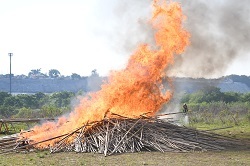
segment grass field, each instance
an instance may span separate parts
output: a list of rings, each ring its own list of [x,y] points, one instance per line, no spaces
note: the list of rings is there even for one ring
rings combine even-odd
[[[24,154],[16,154],[0,155],[0,165],[6,166],[13,165],[40,165],[38,166],[47,165],[75,165],[73,166],[82,165],[120,165],[130,166],[135,165],[156,165],[160,166],[173,165],[177,166],[181,165],[189,165],[202,166],[206,165],[227,166],[250,165],[250,151],[231,151],[209,152],[200,152],[178,153],[170,153],[152,152],[130,153],[115,155],[105,157],[101,154],[83,153],[78,153],[68,152],[52,154],[46,151],[41,152],[35,152]]]
[[[239,125],[230,125],[214,124],[196,123],[197,124],[193,124],[189,127],[192,127],[199,130],[212,130],[212,132],[214,132],[214,133],[230,137],[238,139],[241,139],[250,141],[250,123],[243,123]],[[218,130],[213,130],[214,129],[215,129],[218,128]],[[228,127],[230,128],[225,128]],[[226,129],[221,129],[224,128]]]

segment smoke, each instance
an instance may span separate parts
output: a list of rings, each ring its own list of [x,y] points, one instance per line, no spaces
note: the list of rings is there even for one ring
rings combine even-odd
[[[194,1],[178,0],[182,5],[184,13],[187,17],[187,20],[184,26],[188,29],[191,34],[191,44],[183,55],[176,57],[174,65],[169,68],[168,75],[173,76],[198,77],[217,77],[223,75],[235,59],[244,58],[250,50],[250,12],[249,1],[245,0],[240,1],[230,0],[218,0],[214,1],[198,0]],[[147,21],[148,20],[151,8],[151,0],[138,1],[126,0],[122,1],[116,1],[113,10],[114,18],[112,18],[115,23],[113,24],[112,33],[106,33],[113,48],[119,53],[126,55],[130,55],[133,50],[141,43],[148,43],[152,44],[153,35],[153,31]]]
[[[245,0],[239,1],[230,0],[208,1],[203,0],[189,1],[181,0],[183,9],[188,18],[186,25],[185,25],[191,34],[191,45],[183,55],[177,57],[173,68],[170,73],[173,75],[178,75],[194,77],[217,77],[223,75],[228,67],[229,67],[236,58],[242,58],[248,54],[250,50],[250,12],[249,1]]]
[[[114,13],[118,19],[118,22],[121,27],[117,27],[116,29],[116,33],[117,37],[115,40],[115,46],[118,46],[118,51],[129,52],[133,51],[139,44],[144,43],[153,43],[153,32],[151,26],[149,26],[148,18],[150,18],[151,12],[151,5],[152,1],[150,0],[138,1],[128,0],[124,1],[118,2],[114,9]]]
[[[94,75],[90,76],[87,78],[87,91],[90,92],[95,92],[100,90],[101,88],[102,81],[103,81],[101,77],[97,76],[92,76]]]
[[[154,33],[149,23],[149,19],[151,16],[152,4],[152,0],[143,0],[138,1],[130,0],[123,0],[119,1],[115,0],[109,0],[107,1],[98,1],[94,15],[96,15],[96,20],[99,20],[98,26],[95,29],[95,33],[102,37],[104,42],[109,44],[107,46],[118,55],[123,55],[121,56],[129,57],[133,51],[137,48],[139,44],[146,43],[154,43],[153,37]]]

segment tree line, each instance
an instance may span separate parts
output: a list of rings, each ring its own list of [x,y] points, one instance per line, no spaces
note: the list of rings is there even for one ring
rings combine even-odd
[[[61,75],[60,71],[56,69],[50,69],[48,73],[47,75],[47,73],[43,73],[41,72],[41,68],[37,69],[33,69],[27,74],[29,75],[24,75],[24,74],[16,76],[15,77],[13,73],[11,76],[11,77],[26,78],[53,78],[51,79],[61,78],[70,77],[68,78],[76,80],[79,79],[86,78],[86,76],[82,76],[76,73],[73,73],[69,76],[67,76]],[[90,76],[95,77],[99,77],[99,74],[98,74],[96,69],[93,69]],[[0,77],[4,77],[8,78],[9,76],[9,74],[5,74],[7,75],[0,75]]]
[[[24,94],[12,95],[6,92],[0,92],[0,118],[46,118],[55,117],[60,115],[66,112],[71,110],[71,103],[72,99],[77,95],[75,93],[71,92],[63,91],[65,92],[58,92],[51,94],[46,94],[39,92],[40,93],[30,94]]]
[[[8,118],[12,117],[21,118],[33,118],[37,117],[41,118],[46,117],[53,117],[58,116],[68,111],[72,110],[72,100],[76,100],[74,101],[78,103],[77,96],[82,93],[80,92],[77,93],[64,91],[50,94],[46,94],[41,92],[33,94],[22,94],[12,95],[6,92],[0,92],[0,118]],[[250,93],[243,94],[239,93],[231,92],[221,92],[219,88],[215,87],[208,87],[191,94],[185,94],[181,99],[181,103],[187,103],[190,111],[199,112],[206,111],[211,113],[218,114],[221,110],[232,112],[250,113]]]
[[[217,123],[224,124],[229,123],[234,125],[238,125],[241,123],[250,123],[250,93],[246,93],[226,92],[221,92],[219,88],[210,86],[212,87],[207,87],[194,93],[190,94],[186,94],[182,97],[181,102],[187,104],[189,108],[190,122],[193,123],[206,123],[208,124],[213,123]]]
[[[200,90],[195,93],[189,94],[184,95],[181,100],[183,104],[184,103],[204,103],[204,102],[208,103],[215,102],[219,101],[227,103],[238,102],[250,102],[250,93],[245,93],[245,94],[234,92],[221,92],[219,87],[209,86]]]

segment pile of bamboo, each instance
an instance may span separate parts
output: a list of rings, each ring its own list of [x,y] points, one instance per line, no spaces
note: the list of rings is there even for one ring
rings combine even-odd
[[[179,126],[157,119],[142,117],[138,119],[131,119],[127,118],[123,119],[107,119],[91,124],[91,128],[87,128],[89,124],[84,125],[73,132],[66,135],[54,146],[50,148],[51,153],[66,151],[87,152],[102,153],[105,155],[111,155],[115,153],[136,152],[144,151],[177,152],[198,151],[217,150],[221,150],[241,144],[235,140],[211,133],[199,131],[194,129]],[[73,141],[69,141],[71,137],[75,137]]]
[[[133,119],[123,117],[108,119],[96,122],[88,123],[80,127],[69,133],[35,143],[33,144],[27,142],[32,140],[25,140],[17,142],[13,148],[9,150],[4,149],[4,152],[34,149],[38,144],[56,139],[57,143],[49,148],[51,153],[66,151],[103,153],[105,156],[110,155],[115,153],[136,152],[144,151],[177,152],[199,151],[216,150],[221,150],[241,145],[240,141],[214,134],[209,132],[201,131],[181,126],[178,126],[168,122],[160,120],[156,118],[141,116],[141,118]]]
[[[17,138],[18,140],[16,133],[15,135],[7,136],[1,138],[0,141],[0,148],[1,150],[6,149],[16,148],[15,147],[17,142]]]

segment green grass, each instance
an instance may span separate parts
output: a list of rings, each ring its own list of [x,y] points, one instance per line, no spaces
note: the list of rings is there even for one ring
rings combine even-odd
[[[106,157],[101,154],[85,153],[79,153],[67,152],[61,153],[51,154],[45,151],[36,153],[35,152],[24,154],[16,154],[0,155],[0,165],[7,165],[5,166],[14,165],[41,165],[39,166],[46,165],[96,165],[124,165],[128,166],[137,165],[157,165],[161,166],[170,165],[190,165],[201,166],[208,165],[225,166],[246,165],[250,165],[250,151],[231,151],[209,152],[202,152],[180,153],[174,153],[166,152],[167,153],[156,152],[127,153],[118,155],[114,155]]]
[[[212,131],[215,133],[234,138],[241,139],[249,140],[250,142],[250,123],[244,122],[245,123],[241,122],[243,123],[239,123],[239,125],[227,124],[216,123],[216,124],[197,123],[190,124],[190,127],[197,128],[195,129],[202,130],[209,130],[213,129],[227,127],[231,127],[229,128],[228,128],[216,130]]]

